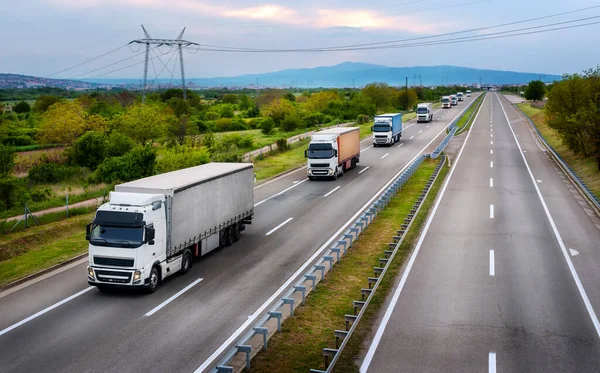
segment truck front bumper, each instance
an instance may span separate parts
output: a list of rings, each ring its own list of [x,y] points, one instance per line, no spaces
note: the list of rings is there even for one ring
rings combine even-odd
[[[331,177],[335,175],[335,170],[334,170],[327,168],[321,168],[323,169],[315,168],[310,168],[312,169],[308,169],[307,174],[310,177]]]
[[[143,279],[142,274],[137,270],[121,270],[109,268],[88,267],[88,282],[90,285],[102,287],[122,288],[143,287],[147,287],[149,284],[149,278]],[[136,274],[138,278],[136,280]]]

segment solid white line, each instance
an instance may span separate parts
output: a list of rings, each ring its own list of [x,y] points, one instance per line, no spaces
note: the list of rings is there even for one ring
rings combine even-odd
[[[359,174],[361,174],[366,171],[371,167],[369,166],[366,167],[359,172]]]
[[[490,161],[490,168],[493,168],[494,166],[493,161]]]
[[[495,276],[495,261],[494,250],[490,250],[490,257],[489,272],[490,276]]]
[[[213,352],[209,358],[205,360],[194,373],[202,373],[234,342],[267,308],[270,305],[280,296],[283,291],[287,290],[294,280],[295,282],[298,276],[305,272],[309,265],[311,265],[329,246],[362,212],[397,178],[406,170],[411,163],[415,160],[441,135],[446,132],[446,126],[426,145],[399,171],[377,192],[336,232],[308,259],[253,313],[251,317],[242,324]],[[461,111],[455,118],[464,112]]]
[[[592,322],[595,328],[597,334],[600,338],[600,322],[594,311],[593,307],[581,282],[577,272],[571,260],[561,236],[542,195],[538,185],[534,177],[531,169],[526,159],[522,149],[516,137],[516,135],[512,127],[508,125],[511,131],[529,174],[532,182],[554,233],[570,271],[585,305]],[[501,101],[496,95],[497,98],[500,103],[506,119],[507,124],[510,122]]]
[[[490,150],[490,154],[493,154],[493,150],[491,148]]]
[[[401,144],[396,147],[399,148],[404,145],[402,144],[404,143],[401,143]]]
[[[413,136],[412,136],[408,139],[411,140],[415,137]]]
[[[300,185],[305,182],[309,180],[308,179],[304,179],[304,180],[298,182],[292,186],[284,190],[261,201],[255,204],[254,207],[256,207],[271,199],[284,193]]]
[[[539,183],[543,183],[541,182],[543,181],[538,179],[537,182]]]
[[[199,278],[193,282],[175,294],[147,313],[143,316],[150,316],[157,312],[164,307],[181,295],[203,280],[203,278]]]
[[[60,306],[70,301],[91,290],[95,287],[91,286],[81,291],[74,294],[46,308],[8,327],[0,331],[0,336],[1,336],[22,325]]]
[[[493,219],[494,217],[494,205],[492,204],[490,204],[490,218]]]
[[[389,153],[384,154],[381,158],[382,159],[383,159],[389,155]]]
[[[292,220],[293,220],[293,217],[292,217],[288,219],[274,228],[270,231],[266,233],[266,236],[268,236],[270,235],[286,224]]]
[[[373,145],[370,146],[360,151],[360,153],[361,153],[373,147]]]
[[[493,178],[490,178],[490,187],[493,187]]]
[[[460,159],[464,149],[469,139],[471,133],[475,125],[483,104],[477,112],[476,116],[472,125],[462,146],[454,164],[450,171],[437,199],[431,213],[428,218],[423,231],[420,236],[415,248],[411,256],[398,286],[378,328],[371,344],[360,368],[360,373],[366,373],[372,361],[381,339],[407,280],[409,274],[423,243],[433,219],[445,194],[445,192]]]
[[[496,353],[494,352],[490,352],[489,354],[489,358],[488,369],[489,373],[496,373]]]
[[[324,197],[327,197],[339,189],[342,186],[338,186],[336,187],[332,190],[324,195]]]

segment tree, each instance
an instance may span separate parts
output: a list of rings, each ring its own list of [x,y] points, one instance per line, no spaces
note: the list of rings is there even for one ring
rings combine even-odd
[[[296,100],[296,98],[294,94],[290,92],[289,92],[284,95],[284,98],[291,102],[295,102]]]
[[[102,162],[94,173],[92,179],[95,181],[100,181],[109,183],[118,181],[125,182],[150,176],[154,174],[156,163],[157,152],[149,146],[135,148],[121,157],[113,157],[107,158]]]
[[[132,139],[127,136],[115,131],[114,131],[107,137],[107,157],[116,157],[124,155],[135,147],[135,143]]]
[[[143,145],[150,141],[160,138],[166,134],[168,118],[163,111],[157,104],[148,103],[144,105],[133,105],[121,118],[121,131],[128,136]]]
[[[284,118],[281,123],[281,129],[284,131],[289,132],[294,130],[300,127],[301,125],[301,120],[295,115],[289,115]]]
[[[269,104],[275,100],[281,98],[285,95],[285,91],[278,89],[265,89],[260,96],[256,97],[255,102],[257,106],[258,106],[261,110],[263,106],[265,106]]]
[[[45,95],[41,95],[43,96],[38,97],[35,102],[33,108],[34,111],[39,112],[44,112],[48,110],[51,106],[61,101],[61,99],[57,97],[53,96]]]
[[[11,147],[0,144],[0,178],[7,177],[12,170],[15,164],[14,159],[15,161],[16,154],[13,148]]]
[[[330,90],[326,90],[313,94],[309,97],[304,105],[305,110],[312,113],[323,112],[328,106],[330,102],[336,101],[340,100],[340,97],[336,91]]]
[[[108,129],[108,122],[103,116],[96,114],[91,115],[85,115],[85,121],[84,125],[85,127],[85,131],[93,131],[106,132]]]
[[[394,105],[405,110],[411,110],[418,102],[418,97],[417,93],[413,88],[408,90],[403,90],[397,91],[394,97]]]
[[[181,117],[183,115],[189,116],[191,112],[191,106],[189,102],[188,101],[178,97],[171,97],[167,102],[167,103],[177,117]]]
[[[275,129],[275,124],[272,118],[268,117],[264,119],[260,125],[261,132],[265,135],[267,136],[273,134]]]
[[[20,101],[20,102],[13,106],[12,111],[19,114],[22,113],[30,112],[31,108],[29,104],[28,103],[24,101]]]
[[[392,91],[390,87],[385,83],[373,83],[366,86],[362,89],[362,93],[370,99],[375,105],[377,110],[383,110],[389,107],[391,101]]]
[[[247,110],[255,106],[251,99],[248,95],[244,94],[241,94],[239,98],[239,106],[240,110]]]
[[[182,115],[180,118],[172,123],[169,128],[169,134],[176,140],[179,145],[185,144],[186,136],[191,136],[197,134],[198,130],[197,131],[198,127],[190,121],[186,115]]]
[[[221,101],[224,103],[231,104],[237,104],[238,102],[238,96],[235,94],[225,94],[222,99]]]
[[[528,100],[538,101],[543,99],[544,98],[545,90],[545,85],[542,81],[538,80],[530,81],[525,91],[525,98]]]
[[[282,98],[274,99],[270,104],[266,105],[261,109],[264,116],[268,116],[272,118],[277,126],[279,126],[285,117],[295,114],[296,110],[290,101],[286,100]]]
[[[136,102],[135,101],[136,96],[132,93],[128,91],[124,91],[115,96],[117,97],[116,98],[119,103],[122,107],[127,107],[132,105]]]
[[[41,134],[40,139],[43,143],[57,143],[70,145],[84,132],[86,125],[84,117],[85,113],[80,104],[75,101],[57,102],[49,108],[43,115],[40,125]]]
[[[96,169],[99,164],[107,157],[107,139],[104,133],[99,131],[89,131],[76,140],[69,152],[69,157],[73,163],[82,167],[86,167],[91,170]]]

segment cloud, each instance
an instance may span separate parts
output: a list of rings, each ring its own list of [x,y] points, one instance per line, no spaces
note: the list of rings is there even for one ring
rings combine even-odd
[[[368,10],[325,9],[320,9],[317,14],[316,25],[321,28],[342,27],[349,27],[369,29],[386,30],[403,31],[417,33],[430,33],[439,32],[440,28],[439,24],[428,23],[424,22],[417,17],[391,16],[386,16],[380,13]]]

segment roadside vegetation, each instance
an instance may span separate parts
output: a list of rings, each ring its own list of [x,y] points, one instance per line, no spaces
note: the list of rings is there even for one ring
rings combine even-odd
[[[283,321],[282,332],[275,334],[269,342],[269,349],[258,354],[252,362],[252,372],[306,372],[312,369],[323,369],[322,348],[335,348],[334,330],[339,329],[344,330],[344,314],[353,314],[352,301],[360,298],[360,290],[366,287],[368,277],[372,277],[373,267],[379,266],[379,259],[396,233],[437,164],[440,160],[426,160],[400,192],[351,247],[348,253],[306,299],[306,304],[296,309],[295,316]],[[381,284],[358,327],[352,337],[335,369],[336,372],[358,372],[354,358],[359,355],[362,344],[370,334],[376,317],[393,285],[395,277],[410,253],[437,193],[448,171],[448,167],[444,167],[392,263],[389,271]]]
[[[457,123],[458,131],[457,129],[457,134],[463,133],[464,131],[468,131],[474,119],[475,114],[481,105],[483,101],[485,94],[482,94],[477,98],[475,103],[473,103],[469,109],[463,114]]]

